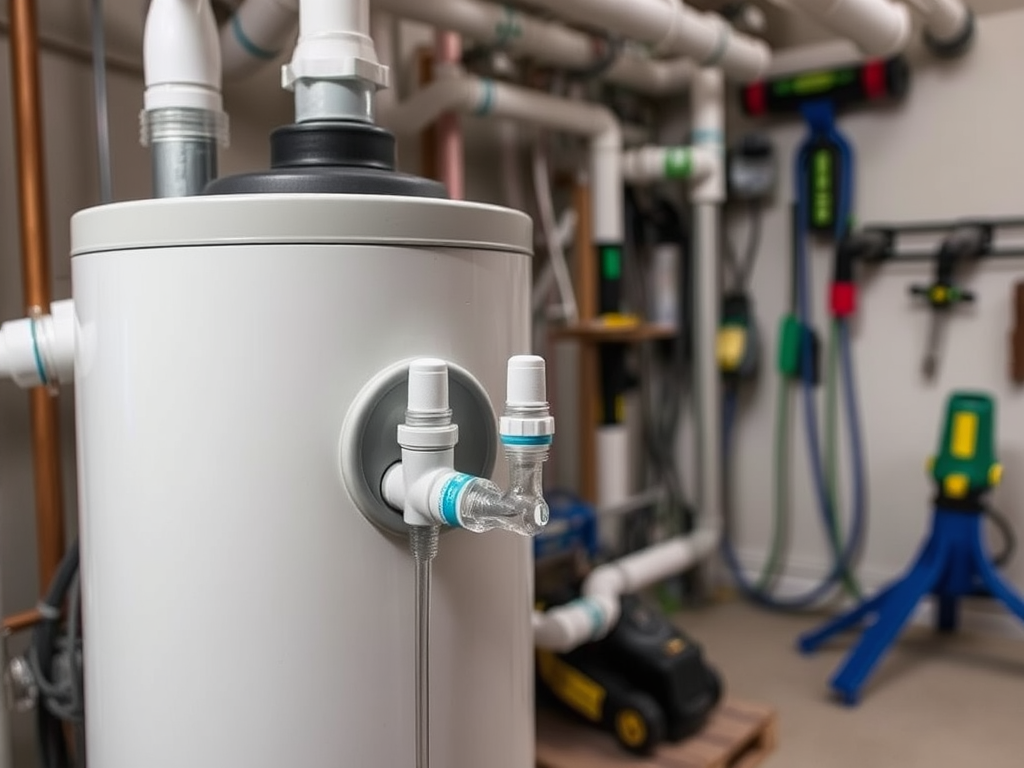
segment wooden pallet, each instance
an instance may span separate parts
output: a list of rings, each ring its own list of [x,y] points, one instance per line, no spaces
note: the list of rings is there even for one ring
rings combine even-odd
[[[665,744],[651,758],[638,758],[623,751],[611,735],[580,723],[559,712],[545,711],[537,716],[537,762],[540,768],[678,768],[755,768],[775,748],[777,737],[775,710],[769,706],[729,698],[714,712],[705,727],[698,734],[677,744]]]

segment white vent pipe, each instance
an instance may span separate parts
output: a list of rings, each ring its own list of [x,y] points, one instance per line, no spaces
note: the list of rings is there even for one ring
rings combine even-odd
[[[538,19],[509,6],[478,0],[374,0],[374,7],[402,17],[460,33],[484,46],[490,46],[566,69],[581,71],[592,69],[601,58],[598,41],[590,35],[571,29],[563,24]],[[657,60],[628,47],[618,54],[599,77],[612,83],[650,95],[661,95],[683,91],[688,83],[695,65],[690,59]],[[273,2],[277,0],[258,0],[262,2]]]
[[[770,62],[771,53],[767,43],[738,32],[718,14],[695,11],[677,0],[531,0],[531,5],[541,7],[560,17],[579,23],[603,28],[629,39],[651,46],[653,55],[664,57],[681,56],[693,57],[699,65],[720,67],[730,78],[744,81],[756,79],[763,76]]]

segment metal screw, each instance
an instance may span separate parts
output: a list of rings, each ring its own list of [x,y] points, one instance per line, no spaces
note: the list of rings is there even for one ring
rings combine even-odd
[[[39,689],[29,663],[24,656],[14,657],[9,663],[4,676],[8,708],[19,713],[31,711],[36,707],[39,696]]]

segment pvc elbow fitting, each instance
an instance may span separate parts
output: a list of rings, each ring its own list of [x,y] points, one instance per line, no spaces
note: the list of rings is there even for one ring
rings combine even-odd
[[[184,108],[208,110],[216,113],[222,111],[221,84],[221,58],[217,26],[210,4],[205,0],[152,0],[146,18],[144,38],[145,109]]]

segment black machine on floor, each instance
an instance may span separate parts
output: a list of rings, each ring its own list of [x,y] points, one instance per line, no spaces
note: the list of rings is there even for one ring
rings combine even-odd
[[[623,747],[633,753],[648,754],[662,741],[678,741],[698,731],[720,699],[722,687],[718,674],[705,663],[700,647],[671,624],[661,611],[636,596],[621,597],[622,614],[619,622],[607,637],[564,654],[537,650],[539,691],[590,722],[612,732]]]

